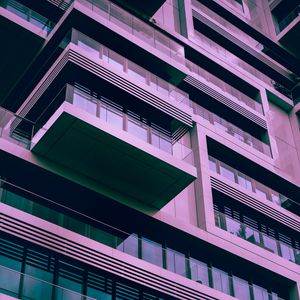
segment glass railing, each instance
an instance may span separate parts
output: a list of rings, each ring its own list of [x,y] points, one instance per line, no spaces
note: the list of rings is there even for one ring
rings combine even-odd
[[[4,8],[25,20],[38,27],[39,28],[48,35],[54,27],[55,23],[31,9],[15,0],[1,0],[0,3],[0,7],[4,7]]]
[[[193,103],[194,107],[194,113],[200,116],[204,119],[208,121],[217,128],[229,134],[234,137],[238,140],[250,146],[260,152],[267,155],[267,156],[271,157],[271,150],[269,145],[264,143],[243,130],[222,118],[197,104],[198,103]]]
[[[1,107],[0,108],[0,137],[11,142],[29,150],[31,142],[30,141],[34,123],[15,114]]]
[[[27,299],[60,300],[96,300],[96,298],[89,297],[66,288],[56,285],[50,283],[29,275],[14,270],[6,267],[0,264],[0,293],[20,299]]]
[[[151,88],[153,90],[158,92],[164,96],[174,100],[179,103],[183,104],[189,107],[191,106],[191,102],[188,94],[179,89],[173,85],[162,79],[140,66],[134,63],[126,58],[104,46],[98,42],[79,32],[77,38],[72,38],[72,42],[81,48],[85,50],[88,54],[93,56],[93,59],[97,60],[102,61],[109,64],[114,70],[120,71],[124,73],[128,76]]]
[[[223,94],[228,94],[233,97],[237,100],[244,103],[245,104],[249,107],[253,109],[263,115],[263,111],[262,104],[256,101],[250,97],[240,91],[219,78],[210,73],[196,64],[188,60],[186,60],[186,65],[189,70],[204,79],[208,82],[213,84],[216,88],[218,90]]]
[[[194,43],[207,51],[208,51],[219,59],[221,59],[228,64],[232,65],[234,67],[240,68],[242,69],[271,86],[272,79],[255,68],[226,49],[207,37],[201,33],[195,30],[194,33]]]
[[[118,104],[104,97],[96,98],[80,89],[67,84],[48,106],[43,113],[47,113],[48,110],[52,103],[60,99],[60,101],[65,101],[96,117],[114,127],[120,130],[124,131],[149,144],[191,165],[194,165],[194,159],[193,152],[189,144],[190,142],[189,132],[187,132],[177,140],[172,138],[172,134],[163,128],[151,122],[149,125],[147,119],[132,112],[123,111],[125,108]],[[44,117],[42,114],[40,118],[44,121],[38,121],[34,129],[34,135],[36,136],[47,130]]]
[[[296,249],[291,246],[268,235],[250,226],[228,216],[228,215],[215,211],[215,220],[216,226],[234,235],[250,242],[273,253],[299,265],[300,265],[300,250]]]
[[[261,198],[270,201],[279,206],[285,208],[284,204],[287,200],[291,201],[295,205],[299,206],[298,203],[279,193],[248,176],[235,169],[224,163],[210,156],[209,157],[209,169],[232,181],[239,185],[243,188],[258,195]]]
[[[144,42],[177,61],[177,62],[184,63],[184,47],[177,43],[149,25],[137,18],[130,14],[130,13],[111,2],[106,0],[76,0],[81,4],[89,8],[93,11],[107,20],[108,20]]]
[[[11,184],[4,180],[0,180],[0,187],[1,202],[8,205],[72,231],[137,258],[141,259],[159,267],[166,269],[172,272],[225,293],[236,296],[239,299],[259,300],[259,297],[254,297],[252,291],[256,290],[261,291],[270,297],[269,300],[284,300],[275,293],[268,293],[267,289],[261,287],[250,283],[236,276],[229,275],[229,273],[214,267],[208,266],[208,264],[165,246],[161,243],[155,242],[147,238],[138,236],[137,234],[130,234],[99,221],[74,210],[61,205],[43,197],[41,202],[50,204],[53,207],[60,207],[65,211],[77,217],[71,217],[57,211],[44,205],[39,204],[5,189],[11,186],[15,191],[20,190],[22,194],[26,193],[26,197],[30,198],[32,193],[19,188]],[[96,227],[78,220],[83,218],[96,225]],[[33,193],[35,199],[40,196]]]
[[[276,33],[278,34],[282,31],[290,24],[299,16],[300,16],[300,5],[299,5],[293,9],[283,20],[279,22],[277,27],[276,28]]]

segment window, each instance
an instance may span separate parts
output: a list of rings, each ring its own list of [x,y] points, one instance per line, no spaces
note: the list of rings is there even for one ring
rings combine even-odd
[[[229,279],[228,273],[225,272],[216,268],[212,268],[213,283],[213,287],[218,290],[223,292],[227,294],[230,294],[230,290]]]
[[[167,248],[166,251],[167,269],[173,272],[183,276],[186,276],[186,260],[185,255],[176,251]]]
[[[250,294],[249,285],[247,281],[235,276],[233,276],[233,280],[234,296],[239,299],[246,300],[250,300]]]
[[[253,284],[253,291],[254,299],[257,300],[267,300],[269,299],[268,295],[268,291],[265,289],[259,286]]]
[[[208,268],[206,264],[202,262],[192,258],[189,259],[190,263],[191,279],[204,285],[209,286]]]
[[[159,244],[150,240],[143,238],[142,241],[142,259],[156,265],[161,267],[163,266],[162,261],[162,246]]]
[[[235,182],[235,177],[233,169],[232,169],[224,164],[222,162],[220,165],[220,174],[226,178],[234,182]]]

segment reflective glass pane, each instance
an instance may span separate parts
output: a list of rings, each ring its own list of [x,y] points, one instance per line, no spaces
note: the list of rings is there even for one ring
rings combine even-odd
[[[99,49],[98,49],[97,48],[96,42],[90,39],[82,37],[82,40],[78,40],[77,45],[81,48],[83,49],[95,58],[99,58]],[[99,45],[98,47],[99,48]]]
[[[230,170],[232,169],[228,167],[221,163],[220,168],[220,174],[228,179],[232,181],[235,181],[235,178],[233,170]]]
[[[167,269],[175,273],[179,274],[183,276],[186,276],[186,265],[185,260],[186,262],[185,255],[176,251],[169,249],[166,250],[167,258]]]
[[[223,271],[216,268],[212,268],[213,282],[213,287],[218,290],[228,294],[230,294],[229,277],[227,273]]]
[[[146,142],[148,141],[148,129],[147,125],[133,118],[128,117],[127,131],[133,135]]]
[[[257,300],[266,300],[270,299],[268,297],[268,291],[265,289],[259,286],[253,284],[253,291],[254,299]]]
[[[265,234],[262,234],[263,238],[264,247],[273,252],[276,254],[278,254],[277,243],[278,242],[274,239],[270,237]]]
[[[115,5],[111,3],[110,8],[110,19],[113,23],[117,24],[120,27],[131,33],[132,31],[132,16],[124,10]]]
[[[120,240],[120,242],[118,246],[117,245],[117,249],[121,251],[136,257],[138,257],[138,237],[134,234],[132,234],[124,240]]]
[[[52,298],[53,287],[52,285],[48,283],[29,276],[25,276],[23,283],[22,296],[29,299],[36,299],[51,300]]]
[[[240,173],[238,175],[238,184],[251,191],[252,191],[252,184],[250,180],[248,180],[248,178],[244,175]]]
[[[127,73],[132,77],[136,79],[141,82],[146,83],[146,79],[147,71],[136,64],[129,61],[128,62],[128,68]]]
[[[200,261],[191,258],[190,261],[191,279],[204,285],[209,286],[208,268],[206,264]]]
[[[19,288],[21,276],[18,272],[8,269],[4,268],[5,267],[0,267],[0,279],[1,277],[0,284],[0,292],[2,292],[8,295],[17,297]]]
[[[124,58],[118,54],[112,51],[109,51],[109,64],[114,68],[117,70],[122,71],[124,70]]]
[[[75,106],[80,108],[85,111],[94,115],[96,115],[97,107],[97,102],[90,99],[86,96],[82,94],[75,92],[73,98],[73,103]]]
[[[234,296],[239,299],[246,300],[250,300],[250,294],[249,285],[247,281],[235,276],[233,276],[233,282],[234,292]]]
[[[142,240],[142,259],[161,267],[162,267],[162,246],[159,244],[144,238]]]
[[[293,262],[295,262],[295,257],[294,252],[292,247],[282,242],[279,242],[281,250],[282,257],[283,257]]]
[[[148,26],[143,22],[136,18],[134,18],[133,21],[133,34],[138,37],[144,41],[148,44],[152,46],[154,45],[154,31],[152,27]]]
[[[225,216],[226,221],[226,225],[227,231],[235,235],[240,236],[241,236],[242,226],[239,222],[229,217]]]

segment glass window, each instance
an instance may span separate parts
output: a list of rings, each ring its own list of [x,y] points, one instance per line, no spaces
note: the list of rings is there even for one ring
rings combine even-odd
[[[33,277],[27,276],[25,276],[23,281],[22,298],[23,299],[42,299],[49,300],[53,299],[52,294],[53,290],[53,286],[47,282],[39,280],[39,279]]]
[[[131,255],[135,257],[138,257],[138,242],[139,240],[136,234],[133,234],[131,235],[125,239],[120,241],[119,246],[118,244],[117,249],[121,251]]]
[[[79,33],[79,38],[77,44],[78,46],[86,51],[91,55],[96,58],[99,58],[99,44],[95,41]]]
[[[127,131],[133,135],[146,142],[148,141],[148,129],[147,125],[140,121],[134,118],[130,117],[128,117]]]
[[[127,73],[132,77],[136,79],[141,82],[146,83],[146,81],[147,71],[141,67],[136,64],[129,61],[128,62],[128,69]]]
[[[114,108],[104,104],[101,104],[100,113],[100,118],[105,121],[114,126],[120,129],[123,129],[123,113]]]
[[[97,102],[86,95],[84,95],[78,91],[79,92],[75,91],[74,93],[73,100],[73,104],[77,107],[78,107],[87,112],[96,116],[97,108]]]
[[[234,296],[239,299],[246,300],[250,300],[250,294],[249,285],[247,281],[235,276],[233,276],[233,280]]]
[[[124,71],[124,58],[115,52],[110,50],[109,53],[109,64],[114,68],[119,71]]]
[[[226,225],[227,231],[235,235],[239,236],[243,235],[241,234],[242,228],[242,224],[239,222],[227,216],[225,216],[226,221]]]
[[[179,274],[183,276],[186,276],[186,262],[185,255],[176,251],[172,250],[167,248],[166,250],[167,258],[166,256],[167,262],[167,269],[175,273]]]
[[[245,236],[244,238],[250,242],[254,244],[260,244],[260,238],[259,233],[258,231],[253,229],[253,228],[246,226],[244,226]]]
[[[226,178],[234,182],[235,182],[235,179],[234,172],[231,168],[227,166],[222,163],[220,165],[220,174]]]
[[[2,290],[6,294],[15,297],[17,297],[19,289],[20,281],[21,277],[20,273],[17,272],[13,270],[4,268],[3,266],[0,266],[0,279],[1,277],[0,284],[0,293]],[[0,259],[2,258],[1,256]]]
[[[143,238],[142,241],[142,259],[158,266],[162,267],[162,246],[159,244],[150,240]]]
[[[204,285],[209,286],[208,268],[206,264],[202,262],[192,258],[189,259],[190,263],[191,279]]]
[[[209,169],[217,173],[217,167],[216,160],[212,158],[209,158]]]
[[[133,34],[144,41],[148,44],[152,46],[154,46],[154,31],[152,27],[148,26],[143,22],[136,18],[133,18]]]
[[[127,31],[128,32],[132,33],[132,16],[124,10],[115,5],[111,3],[110,8],[110,19],[111,21]]]
[[[238,173],[238,184],[247,189],[251,191],[252,191],[252,184],[251,182],[244,174]]]
[[[254,299],[257,300],[267,300],[269,299],[268,295],[268,291],[265,289],[259,286],[253,284],[253,291]]]
[[[273,238],[272,238],[265,234],[262,234],[264,246],[266,248],[269,250],[270,250],[276,254],[278,254],[277,243],[277,241]]]
[[[212,268],[213,282],[213,286],[214,288],[227,294],[230,294],[229,278],[228,273],[225,272],[216,268]]]
[[[287,260],[291,260],[289,261],[295,262],[295,257],[294,252],[292,247],[287,244],[283,243],[284,242],[279,242],[281,250],[282,257],[286,258]]]
[[[152,128],[152,133],[151,137],[152,141],[152,145],[168,153],[172,154],[172,145],[170,137],[169,137],[158,131]]]

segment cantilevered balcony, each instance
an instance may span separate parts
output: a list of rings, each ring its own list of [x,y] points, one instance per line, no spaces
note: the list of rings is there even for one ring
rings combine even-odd
[[[0,34],[1,44],[0,55],[1,59],[0,66],[0,75],[1,79],[0,84],[0,99],[3,99],[6,94],[19,78],[35,55],[46,37],[51,30],[54,24],[49,20],[38,13],[30,9],[24,5],[14,0],[0,0]],[[20,53],[20,49],[22,49],[21,55]]]
[[[271,150],[269,145],[256,138],[233,124],[213,113],[196,103],[193,103],[194,109],[194,113],[199,116],[206,120],[217,128],[227,133],[243,143],[248,145],[252,148],[272,158]]]
[[[278,240],[264,232],[258,230],[248,224],[243,223],[229,216],[218,211],[215,211],[215,218],[216,226],[241,238],[262,248],[286,259],[290,261],[299,265],[300,263],[300,250],[292,247],[291,245],[282,241]]]
[[[295,54],[298,54],[300,50],[299,40],[300,38],[300,5],[298,5],[286,16],[279,22],[278,23],[276,27],[276,31],[278,35],[278,39],[280,43],[284,45],[284,46]]]
[[[241,188],[256,194],[261,199],[269,201],[290,211],[294,213],[299,215],[300,209],[300,204],[294,200],[293,200],[278,192],[250,177],[226,164],[216,159],[209,155],[209,164],[210,170],[239,185]]]
[[[55,161],[83,174],[104,185],[126,194],[133,198],[158,208],[163,206],[180,192],[196,178],[196,169],[193,165],[193,153],[190,147],[189,132],[176,138],[178,132],[168,132],[162,128],[151,123],[144,122],[142,117],[129,113],[125,113],[119,105],[103,97],[99,99],[93,97],[80,90],[69,85],[54,99],[63,99],[64,101],[54,113],[45,112],[40,119],[40,123],[36,129],[32,142],[32,151],[49,159]]]

